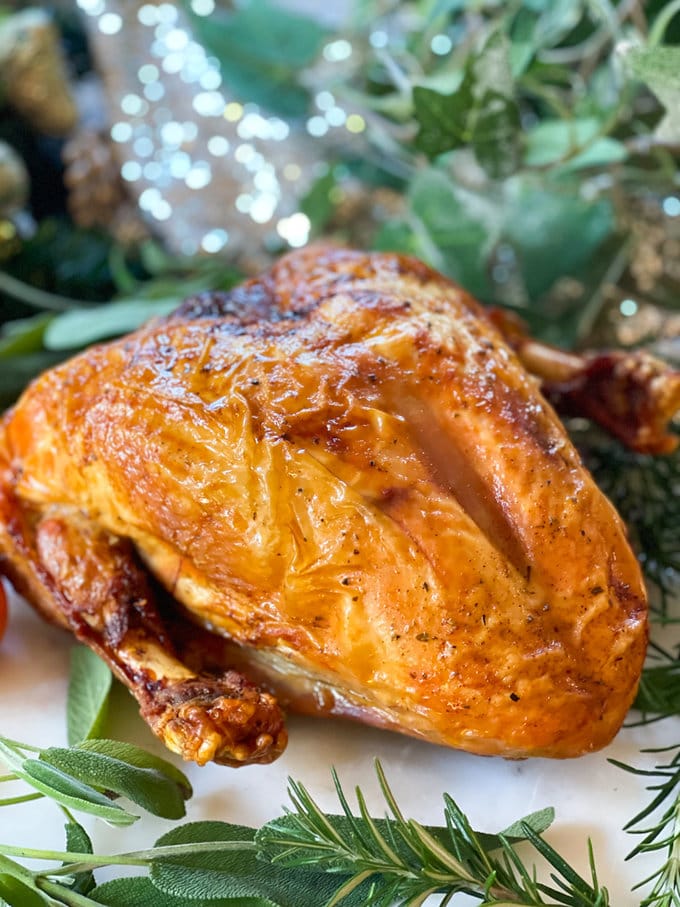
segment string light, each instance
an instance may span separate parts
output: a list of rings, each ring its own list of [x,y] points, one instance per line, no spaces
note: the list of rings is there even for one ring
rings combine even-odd
[[[202,218],[224,176],[236,190],[233,209],[255,225],[266,227],[292,248],[306,244],[312,228],[308,217],[294,207],[314,177],[314,153],[286,159],[286,150],[302,148],[299,135],[291,142],[291,125],[281,118],[273,116],[246,98],[230,95],[228,78],[225,84],[218,60],[196,41],[181,6],[169,2],[140,4],[133,27],[141,31],[139,46],[147,48],[147,57],[139,60],[119,99],[110,135],[124,157],[120,172],[126,182],[138,185],[140,210],[159,223],[181,214],[179,203]],[[302,126],[310,144],[338,129],[355,136],[367,128],[362,115],[345,110],[333,92],[323,89],[313,95],[312,108]],[[180,238],[180,248],[214,255],[238,240],[238,229],[228,231],[204,218],[203,234],[194,240],[188,236]],[[77,0],[79,8],[94,19],[102,40],[114,39],[124,25],[113,0]],[[345,37],[328,41],[321,49],[321,57],[329,64],[341,64],[351,58],[355,49]],[[209,17],[216,8],[215,0],[190,0],[190,9],[195,16]],[[369,39],[374,48],[388,45],[387,33],[375,29]],[[176,97],[182,97],[182,113],[171,108]],[[274,155],[274,144],[289,143]],[[202,197],[208,204],[196,208]],[[182,195],[181,186],[192,195]]]

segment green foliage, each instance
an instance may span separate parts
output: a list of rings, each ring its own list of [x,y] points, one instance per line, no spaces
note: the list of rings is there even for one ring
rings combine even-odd
[[[172,829],[147,850],[103,856],[93,854],[89,837],[77,823],[69,819],[66,852],[43,851],[0,844],[0,895],[7,891],[11,904],[41,905],[55,902],[84,907],[97,904],[175,907],[189,902],[197,907],[330,907],[385,907],[421,904],[431,894],[439,894],[444,905],[457,893],[469,893],[486,905],[518,904],[524,907],[608,907],[607,892],[598,885],[591,856],[592,880],[584,880],[541,836],[554,819],[551,808],[525,817],[495,836],[475,831],[452,797],[444,796],[445,826],[425,826],[404,817],[378,763],[377,775],[390,815],[387,819],[371,818],[362,791],[357,789],[358,815],[352,809],[336,775],[334,779],[342,811],[340,815],[325,814],[301,784],[290,781],[291,811],[257,829],[221,822],[191,822]],[[531,846],[552,868],[551,884],[541,883],[515,850],[518,843]],[[146,867],[149,875],[118,878],[96,887],[92,870],[104,866]],[[61,866],[27,871],[14,857],[50,862],[61,861]],[[80,747],[63,750],[66,762],[81,760]]]
[[[559,165],[562,171],[599,167],[621,162],[626,159],[628,153],[625,145],[618,140],[600,135],[601,123],[596,117],[581,117],[570,120],[562,120],[555,118],[546,118],[535,125],[526,135],[525,165],[532,167],[544,167]]]
[[[137,328],[148,319],[169,314],[186,296],[206,290],[227,290],[240,280],[241,274],[233,266],[218,259],[177,259],[167,254],[152,241],[140,246],[138,257],[130,262],[120,248],[109,255],[111,279],[119,291],[118,297],[106,304],[90,302],[43,290],[0,270],[0,306],[3,292],[7,300],[4,304],[11,312],[38,311],[35,315],[0,322],[0,409],[11,404],[32,378],[87,345],[112,338]]]
[[[134,330],[150,319],[168,314],[178,306],[180,299],[175,296],[168,299],[158,299],[150,300],[132,299],[112,302],[94,313],[91,308],[74,308],[53,318],[47,326],[44,335],[44,344],[47,349],[58,352],[74,350],[104,340],[116,337]]]
[[[335,167],[329,166],[326,171],[316,179],[306,194],[300,199],[299,210],[309,218],[312,236],[319,236],[323,231],[333,215],[335,207],[334,198],[334,192],[338,185],[338,179]]]
[[[300,203],[317,235],[328,227],[345,170],[368,191],[381,184],[401,192],[404,212],[376,232],[375,247],[412,252],[444,271],[485,301],[515,306],[550,339],[583,340],[598,313],[575,302],[556,311],[553,292],[561,276],[576,275],[599,306],[599,260],[613,248],[625,251],[637,201],[677,190],[680,97],[679,4],[530,0],[513,4],[456,0],[391,5],[365,0],[352,41],[352,61],[347,66],[318,68],[319,52],[327,34],[317,23],[267,2],[253,0],[207,17],[190,14],[197,36],[218,59],[233,93],[286,117],[301,118],[310,110],[310,86],[332,90],[339,103],[365,115],[368,141],[339,148],[338,164],[320,178]],[[552,814],[529,818],[496,837],[474,831],[453,800],[445,799],[446,825],[435,829],[404,819],[382,778],[390,819],[372,819],[359,792],[359,816],[354,816],[338,783],[342,816],[324,815],[302,785],[291,784],[293,810],[257,832],[223,823],[194,823],[179,827],[146,852],[97,858],[83,829],[69,817],[66,850],[58,870],[27,871],[8,856],[37,856],[5,846],[0,860],[0,905],[95,904],[178,907],[189,899],[197,907],[319,907],[320,903],[354,905],[420,904],[428,892],[438,892],[446,904],[455,892],[469,892],[484,904],[604,906],[608,900],[595,875],[582,879],[541,837]],[[175,262],[154,242],[131,255],[101,234],[77,230],[65,219],[45,219],[0,273],[0,406],[7,406],[35,374],[82,346],[135,329],[144,319],[168,312],[185,296],[204,289],[229,288],[239,276],[221,261]],[[108,680],[102,670],[82,661],[82,677],[73,676],[69,712],[69,747],[40,751],[0,737],[0,757],[31,792],[0,804],[43,796],[124,827],[137,818],[117,801],[122,796],[160,816],[181,817],[191,788],[175,766],[122,744],[89,738],[100,731]],[[601,485],[621,511],[658,598],[658,614],[670,621],[680,573],[679,494],[680,455],[656,459],[627,453],[611,441],[587,442],[585,454]],[[675,867],[678,863],[678,759],[658,767],[659,795],[632,823],[636,831],[658,806],[663,815],[635,852],[657,848],[664,856],[646,905],[680,904]],[[680,712],[680,671],[675,653],[656,651],[642,678],[637,703],[646,719]],[[93,888],[95,867],[116,864],[148,868],[150,877],[118,879]],[[548,862],[554,874],[551,885],[538,882],[515,850],[517,840]],[[375,27],[391,35],[387,48],[374,49],[365,36]],[[441,57],[431,49],[436,34],[450,38],[452,52]]]
[[[185,815],[184,801],[191,795],[191,788],[185,777],[170,763],[129,744],[111,740],[93,739],[68,748],[50,747],[40,752],[40,760],[61,771],[75,775],[82,781],[96,789],[105,791],[107,796],[123,796],[150,813],[168,819],[178,819]]]
[[[281,116],[296,117],[305,114],[309,101],[308,91],[296,80],[300,70],[314,60],[326,33],[314,20],[284,10],[279,5],[258,0],[229,12],[217,10],[209,17],[191,16],[196,33],[202,42],[219,60],[225,78],[236,95],[262,105]]]
[[[615,505],[628,527],[632,543],[638,552],[645,573],[650,583],[650,590],[659,618],[665,621],[675,620],[671,605],[680,593],[680,450],[665,456],[652,456],[630,452],[591,428],[586,432],[577,432],[575,438],[600,486]]]
[[[652,794],[652,799],[625,825],[625,830],[640,837],[639,842],[627,856],[628,860],[639,854],[661,852],[666,857],[650,876],[639,883],[636,889],[653,882],[651,890],[641,901],[641,907],[676,907],[680,902],[680,803],[677,796],[680,785],[680,747],[674,746],[663,749],[643,750],[647,753],[669,754],[669,758],[649,770],[643,770],[616,760],[609,761],[626,772],[651,779],[647,788]]]
[[[86,646],[75,646],[71,652],[71,661],[67,699],[67,736],[69,744],[74,745],[91,737],[99,737],[105,718],[106,708],[112,683],[112,675],[105,663]]]
[[[412,181],[408,196],[410,218],[397,229],[393,223],[378,238],[378,247],[416,254],[446,273],[475,295],[484,299],[493,298],[492,275],[494,259],[500,247],[515,279],[513,292],[522,305],[530,299],[540,299],[560,277],[577,273],[613,229],[614,215],[612,204],[605,198],[590,203],[580,197],[577,183],[573,179],[543,180],[532,174],[520,175],[507,179],[499,186],[470,189],[452,180],[445,165],[420,170]],[[535,310],[539,312],[543,308],[536,303]]]
[[[77,811],[93,815],[115,825],[124,826],[132,824],[139,817],[114,801],[117,797],[124,796],[150,813],[166,818],[179,818],[185,814],[184,802],[191,794],[191,787],[184,775],[170,763],[129,744],[106,740],[87,740],[74,747],[38,749],[0,736],[0,759],[11,771],[13,777],[26,783],[32,790],[57,802],[69,811]]]
[[[644,48],[632,49],[627,56],[635,75],[649,86],[665,108],[665,114],[656,127],[654,135],[659,141],[677,144],[680,140],[680,47],[662,47]]]
[[[492,178],[501,178],[514,172],[517,166],[520,130],[519,109],[513,95],[513,85],[508,41],[503,32],[497,30],[479,54],[469,59],[462,82],[452,94],[444,95],[430,88],[416,85],[412,91],[415,116],[420,128],[415,140],[415,146],[432,158],[454,149],[469,146]]]
[[[91,840],[85,829],[73,819],[69,819],[65,826],[66,842],[66,852],[93,853],[93,849]],[[95,886],[94,873],[89,869],[82,872],[73,874],[70,886],[71,890],[81,894],[88,894]]]

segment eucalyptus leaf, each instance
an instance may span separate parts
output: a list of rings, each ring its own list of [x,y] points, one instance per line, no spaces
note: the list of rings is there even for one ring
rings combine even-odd
[[[105,719],[107,706],[113,678],[110,669],[92,650],[85,646],[79,645],[71,649],[69,682],[67,697],[67,737],[69,744],[73,745],[89,737],[100,736]]]
[[[584,9],[584,0],[548,0],[535,5],[537,9],[543,7],[534,31],[534,41],[536,49],[556,46],[566,38],[578,25],[582,18]]]
[[[47,327],[44,340],[46,348],[53,351],[63,351],[81,348],[96,342],[125,334],[136,329],[151,318],[168,314],[176,308],[182,297],[174,297],[151,300],[125,300],[112,302],[94,309],[75,309],[56,316]]]
[[[185,815],[184,800],[192,791],[183,775],[179,784],[176,777],[169,777],[160,760],[150,756],[145,760],[146,764],[133,764],[125,757],[131,750],[140,751],[130,746],[112,741],[92,741],[90,746],[63,748],[53,747],[43,750],[40,757],[42,761],[97,789],[125,797],[152,814],[169,819],[179,819]],[[178,771],[172,768],[173,775]]]
[[[455,183],[446,172],[433,168],[420,171],[411,183],[409,194],[410,209],[415,217],[412,227],[414,235],[414,252],[456,280],[470,292],[481,297],[488,297],[489,285],[486,269],[487,257],[502,228],[502,209],[480,194],[464,189]]]
[[[308,105],[308,91],[296,81],[300,68],[310,64],[318,52],[326,32],[315,20],[283,9],[264,0],[255,0],[234,11],[217,10],[209,17],[193,15],[192,20],[197,35],[219,60],[223,75],[234,93],[243,100],[258,103],[274,112],[291,117],[304,115]]]
[[[337,179],[334,167],[329,167],[327,171],[314,182],[308,191],[299,202],[299,210],[309,218],[312,234],[318,236],[327,224],[333,214],[335,207],[332,195],[334,189],[337,185]]]
[[[427,26],[429,27],[442,17],[452,13],[462,11],[466,5],[466,0],[436,0],[432,7],[427,20]]]
[[[562,170],[572,170],[620,162],[627,157],[627,151],[624,145],[617,140],[598,134],[603,126],[598,119],[593,117],[568,120],[544,119],[527,133],[524,162],[526,166],[541,167],[559,164]]]
[[[574,273],[590,259],[601,244],[614,230],[615,220],[613,206],[609,200],[587,201],[580,196],[578,185],[570,182],[543,182],[527,177],[516,177],[506,182],[505,187],[503,235],[515,249],[528,295],[535,299],[548,290],[559,276]]]
[[[509,59],[513,78],[518,79],[528,67],[533,57],[535,50],[535,38],[536,18],[525,4],[518,12],[514,19],[511,35],[511,42],[509,52]]]
[[[308,65],[314,60],[327,33],[325,28],[314,18],[290,11],[277,4],[261,0],[252,0],[230,12],[216,12],[213,16],[205,17],[203,35],[207,40],[213,29],[216,36],[233,50],[238,50],[239,56],[247,54],[260,64],[280,67],[285,66],[296,68]]]
[[[404,254],[417,255],[420,250],[413,226],[405,219],[391,220],[382,225],[373,239],[372,248],[379,251],[390,251],[399,252]]]

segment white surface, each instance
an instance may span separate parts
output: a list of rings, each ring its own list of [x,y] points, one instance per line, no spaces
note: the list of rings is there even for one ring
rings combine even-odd
[[[640,894],[631,893],[632,885],[649,874],[656,861],[647,857],[623,862],[636,840],[621,828],[649,799],[641,780],[608,764],[608,756],[651,768],[655,757],[639,755],[640,746],[657,747],[680,740],[680,720],[661,722],[644,728],[624,730],[607,751],[572,761],[531,760],[518,762],[472,756],[421,743],[402,736],[341,722],[294,718],[289,721],[290,741],[287,751],[274,765],[239,769],[183,765],[196,791],[188,806],[188,820],[218,819],[256,826],[279,814],[286,801],[286,781],[289,776],[302,781],[327,811],[337,811],[329,773],[334,764],[348,793],[360,783],[375,815],[384,812],[372,765],[378,756],[404,813],[425,822],[441,823],[441,793],[451,793],[478,829],[495,832],[530,811],[553,805],[558,815],[547,837],[587,877],[586,838],[592,838],[601,883],[609,889],[612,907],[632,907],[640,903]],[[0,733],[37,745],[65,744],[65,700],[71,642],[67,635],[43,623],[21,600],[11,600],[9,630],[0,644]],[[40,801],[0,809],[0,840],[8,844],[63,849],[62,816],[52,804]],[[96,821],[84,820],[100,853],[147,847],[173,823],[145,817],[128,829],[116,830]],[[120,690],[114,698],[109,732],[167,755],[140,720],[127,693]],[[3,785],[2,796],[9,795],[9,785]]]

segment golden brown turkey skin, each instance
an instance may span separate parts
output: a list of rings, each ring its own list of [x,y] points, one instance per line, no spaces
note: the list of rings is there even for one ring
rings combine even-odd
[[[150,571],[198,623],[237,642],[242,664],[250,662],[285,704],[311,713],[344,715],[479,754],[570,757],[604,746],[618,730],[635,694],[646,645],[646,602],[640,572],[620,519],[583,466],[557,417],[496,329],[466,293],[415,260],[392,255],[312,248],[283,258],[267,275],[232,292],[191,299],[173,315],[113,344],[92,349],[39,378],[4,420],[5,487],[16,509],[79,513],[112,538],[129,539]],[[35,567],[6,530],[0,538],[6,569],[44,611]]]

